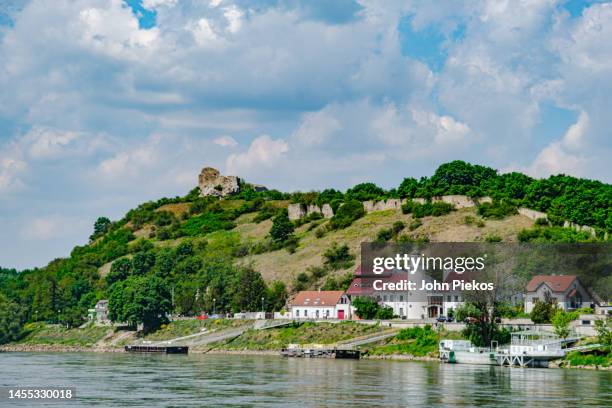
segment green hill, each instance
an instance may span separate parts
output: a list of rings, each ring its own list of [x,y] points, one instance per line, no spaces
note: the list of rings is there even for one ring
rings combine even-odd
[[[346,288],[358,259],[360,243],[377,239],[385,241],[552,241],[581,242],[606,239],[612,228],[612,185],[561,175],[539,180],[517,173],[500,175],[493,169],[457,161],[440,166],[431,178],[406,178],[397,188],[385,190],[372,183],[360,184],[344,192],[329,189],[321,192],[301,192],[257,191],[245,182],[238,194],[223,198],[199,196],[199,188],[184,196],[144,203],[129,211],[123,219],[115,221],[102,217],[97,220],[89,244],[75,247],[68,257],[54,260],[42,268],[18,272],[6,269],[0,270],[0,323],[4,312],[20,323],[39,321],[60,322],[70,326],[82,324],[86,311],[100,299],[110,299],[112,318],[134,324],[144,322],[147,329],[160,325],[159,316],[170,312],[189,315],[205,310],[226,311],[259,310],[262,306],[268,310],[280,310],[291,291],[309,288]],[[476,197],[491,196],[493,203],[455,210],[442,204],[418,204],[411,201],[404,209],[364,213],[361,202],[368,200],[430,198],[451,193]],[[331,220],[313,215],[298,221],[289,221],[286,208],[292,203],[330,205],[336,213]],[[532,220],[517,214],[518,206],[547,212],[548,220]],[[562,227],[564,220],[593,227],[597,236]],[[10,329],[1,341],[11,341],[19,327]]]

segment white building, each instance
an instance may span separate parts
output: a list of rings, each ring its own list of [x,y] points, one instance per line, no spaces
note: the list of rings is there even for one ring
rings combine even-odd
[[[351,319],[351,313],[350,298],[342,291],[300,291],[295,297],[290,304],[292,317],[298,319]]]
[[[382,305],[392,308],[395,315],[403,319],[417,319],[435,318],[442,315],[448,316],[450,309],[454,310],[463,303],[462,292],[449,290],[420,290],[422,277],[410,276],[404,272],[393,271],[379,276],[363,276],[359,266],[355,272],[355,276],[347,292],[351,298],[362,296],[372,297]],[[394,284],[396,288],[408,280],[412,280],[417,286],[417,290],[399,289],[390,290],[388,285],[383,287],[382,283]],[[448,283],[457,278],[457,274],[448,274],[443,282]]]

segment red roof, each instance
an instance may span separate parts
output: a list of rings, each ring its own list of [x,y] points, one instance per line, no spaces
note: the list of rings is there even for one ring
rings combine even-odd
[[[339,303],[341,298],[344,293],[343,291],[299,291],[296,295],[291,304],[293,306],[334,306]]]
[[[375,280],[381,280],[386,283],[398,283],[409,278],[406,273],[391,273],[393,274],[388,274],[377,276],[359,277],[355,277],[352,281],[349,288],[346,293],[349,295],[368,295],[374,293],[373,285]]]
[[[553,292],[565,292],[577,278],[575,275],[538,275],[533,277],[527,286],[527,291],[532,292],[536,291],[539,286],[543,283],[550,287]]]

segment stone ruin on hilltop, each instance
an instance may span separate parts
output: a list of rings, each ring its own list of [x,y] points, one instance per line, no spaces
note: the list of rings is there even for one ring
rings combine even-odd
[[[236,176],[223,176],[217,169],[210,167],[204,167],[199,175],[198,184],[201,191],[201,196],[210,196],[223,197],[238,193],[244,183],[244,180]],[[250,185],[257,191],[267,190],[267,188],[261,185],[255,184]]]

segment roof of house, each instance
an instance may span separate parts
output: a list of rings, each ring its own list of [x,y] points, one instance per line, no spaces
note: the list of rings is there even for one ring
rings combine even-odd
[[[292,306],[334,306],[339,303],[344,291],[299,291],[291,303]]]
[[[575,275],[538,275],[533,277],[527,286],[527,292],[533,292],[537,290],[539,286],[543,283],[550,287],[553,292],[565,292],[577,278]]]

